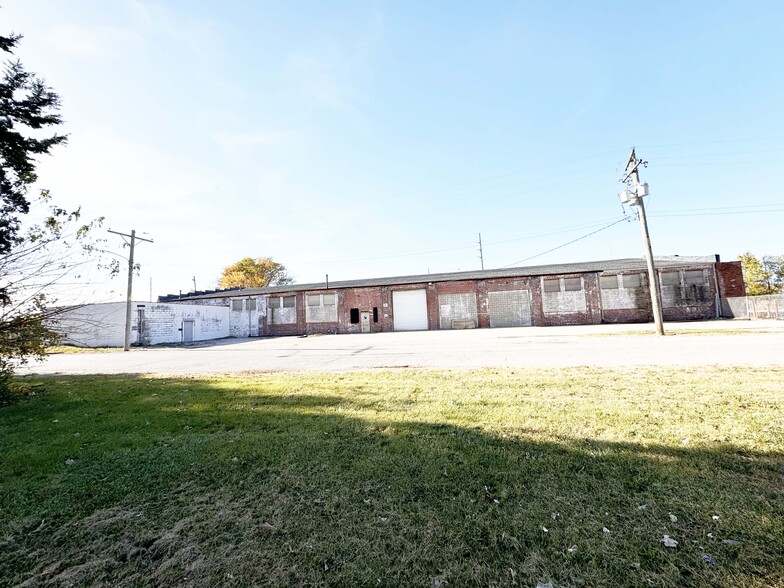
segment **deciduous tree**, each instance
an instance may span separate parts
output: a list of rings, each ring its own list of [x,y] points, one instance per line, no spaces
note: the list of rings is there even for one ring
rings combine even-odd
[[[287,274],[286,269],[283,265],[267,257],[252,258],[246,257],[235,263],[224,268],[219,283],[220,288],[243,287],[262,287],[274,285],[283,285],[292,283],[292,278]]]
[[[784,290],[784,256],[764,256],[761,261],[749,251],[739,256],[742,266],[747,296],[775,294]]]

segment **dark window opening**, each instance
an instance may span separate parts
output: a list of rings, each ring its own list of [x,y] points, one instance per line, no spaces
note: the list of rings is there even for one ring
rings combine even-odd
[[[359,309],[357,308],[351,308],[350,311],[350,321],[352,324],[356,324],[360,322]]]
[[[377,307],[373,307],[373,322],[376,323],[378,322],[378,309]]]

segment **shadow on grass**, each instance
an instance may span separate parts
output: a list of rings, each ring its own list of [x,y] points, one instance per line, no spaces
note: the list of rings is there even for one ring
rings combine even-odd
[[[44,393],[0,410],[2,440],[0,555],[0,576],[13,585],[234,585],[437,586],[535,586],[538,580],[558,586],[770,586],[784,581],[782,505],[782,454],[745,451],[733,446],[679,447],[603,441],[548,432],[505,428],[496,432],[405,418],[405,401],[398,401],[394,410],[373,410],[372,399],[344,394],[312,394],[306,381],[287,387],[262,380],[236,386],[218,381],[98,377],[46,380]],[[677,548],[666,548],[660,540],[666,534],[679,542]]]

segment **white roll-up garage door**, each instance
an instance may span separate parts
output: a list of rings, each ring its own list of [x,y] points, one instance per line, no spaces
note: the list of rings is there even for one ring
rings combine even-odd
[[[426,290],[393,291],[393,320],[394,330],[428,330],[428,324]]]

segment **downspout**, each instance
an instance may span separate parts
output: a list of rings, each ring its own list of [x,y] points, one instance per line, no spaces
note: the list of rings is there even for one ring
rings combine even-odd
[[[713,273],[715,288],[716,313],[716,319],[721,318],[721,299],[719,289],[718,277],[717,274],[716,267],[714,264],[713,269]]]

